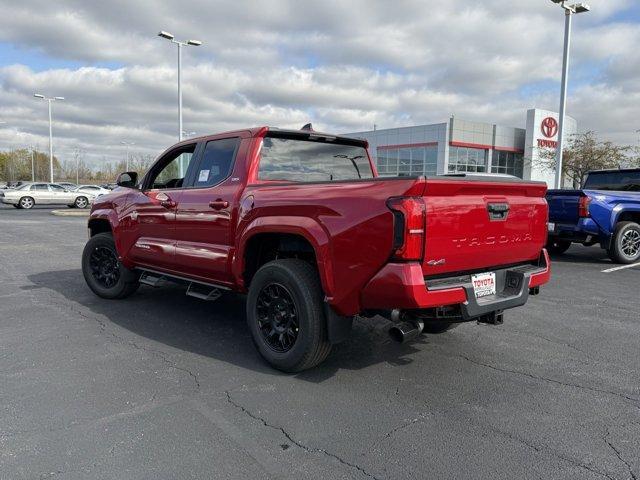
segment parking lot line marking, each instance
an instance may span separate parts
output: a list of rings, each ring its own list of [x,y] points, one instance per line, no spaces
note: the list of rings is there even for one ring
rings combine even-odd
[[[640,262],[632,264],[606,269],[601,271],[601,273],[609,273],[620,270],[640,266]]]

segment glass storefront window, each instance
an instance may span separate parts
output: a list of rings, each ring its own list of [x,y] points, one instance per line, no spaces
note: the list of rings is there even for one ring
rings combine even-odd
[[[449,153],[449,158],[448,173],[466,173],[487,172],[487,165],[488,151],[484,149],[451,146]]]
[[[435,175],[437,170],[437,146],[433,145],[421,147],[393,148],[378,147],[377,152],[377,161],[378,173],[382,176],[404,176]]]
[[[491,166],[491,173],[499,173],[512,175],[521,178],[523,177],[523,153],[500,151],[493,151]]]

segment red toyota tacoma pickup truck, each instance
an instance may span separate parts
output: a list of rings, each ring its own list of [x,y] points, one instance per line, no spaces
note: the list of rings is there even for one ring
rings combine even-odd
[[[225,290],[247,294],[247,323],[259,352],[273,367],[286,371],[300,371],[317,365],[327,357],[332,345],[348,338],[354,316],[384,315],[394,322],[389,334],[398,341],[409,340],[422,332],[439,333],[462,321],[501,323],[503,310],[523,305],[550,277],[549,257],[543,247],[547,238],[546,184],[492,176],[378,177],[365,141],[306,130],[285,130],[263,127],[186,140],[165,151],[140,180],[134,171],[119,175],[117,189],[95,200],[88,223],[90,237],[83,252],[82,270],[89,287],[102,298],[123,298],[133,293],[141,283],[156,286],[168,280],[185,283],[187,295],[213,301]]]

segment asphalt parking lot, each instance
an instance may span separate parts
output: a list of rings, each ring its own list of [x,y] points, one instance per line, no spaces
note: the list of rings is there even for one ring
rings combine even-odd
[[[351,341],[337,346],[324,365],[299,375],[286,375],[270,369],[257,354],[245,327],[243,298],[228,296],[212,304],[185,296],[180,286],[157,289],[144,286],[127,301],[105,301],[94,296],[85,285],[80,269],[80,253],[86,239],[85,218],[53,217],[46,208],[22,211],[0,206],[0,478],[5,479],[228,479],[245,478],[346,479],[473,478],[508,479],[637,479],[640,470],[640,267],[602,273],[613,266],[600,249],[575,246],[553,262],[553,281],[524,307],[507,313],[503,326],[465,324],[443,335],[427,335],[408,345],[393,344],[386,335],[387,323],[381,319],[356,321]]]

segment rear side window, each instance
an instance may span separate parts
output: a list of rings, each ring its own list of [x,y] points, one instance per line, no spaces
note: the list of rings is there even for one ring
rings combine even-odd
[[[224,180],[230,175],[239,143],[240,138],[231,138],[227,139],[215,140],[207,142],[199,165],[194,184],[195,187],[204,187],[216,185]]]
[[[45,184],[36,184],[31,187],[31,191],[49,191],[49,189],[47,185]]]
[[[615,172],[594,172],[589,174],[583,188],[586,189],[600,190],[621,191],[640,191],[640,171],[626,171],[623,170]]]
[[[258,178],[262,180],[277,180],[301,182],[319,182],[368,178],[374,178],[365,147],[334,143],[296,139],[264,137],[258,174]]]

